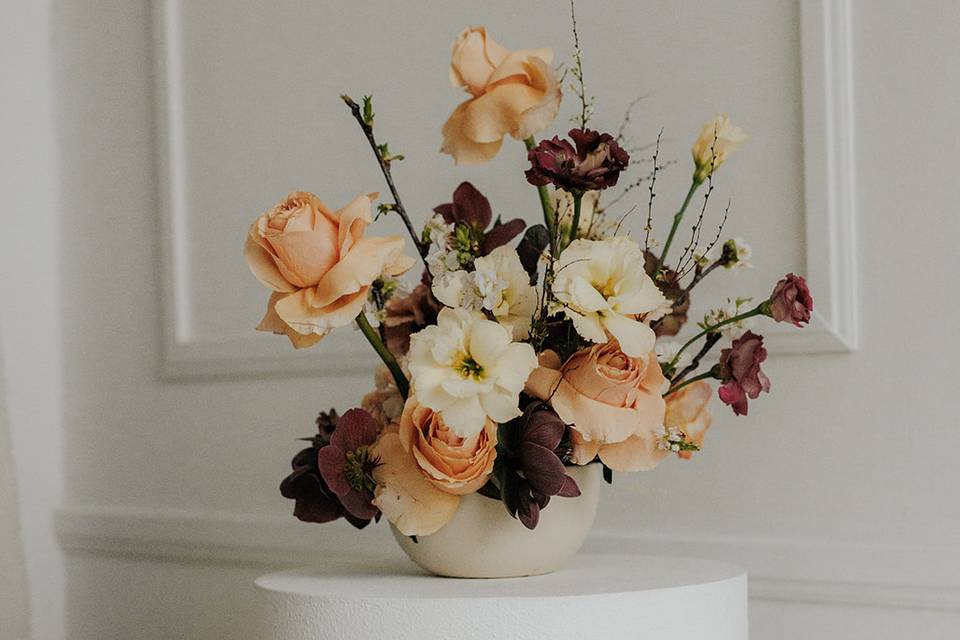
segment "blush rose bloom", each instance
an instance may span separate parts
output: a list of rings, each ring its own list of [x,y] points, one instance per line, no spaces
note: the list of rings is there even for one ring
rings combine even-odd
[[[400,236],[373,238],[362,237],[366,226],[371,223],[371,200],[377,194],[358,196],[344,208],[332,213],[316,195],[305,192],[294,192],[277,205],[259,217],[252,225],[247,236],[244,255],[249,267],[259,281],[273,291],[266,313],[256,329],[287,335],[296,348],[312,346],[335,328],[349,324],[362,310],[370,285],[381,275],[398,275],[411,267],[414,261],[401,253],[404,241]]]
[[[496,459],[497,425],[489,418],[480,432],[468,437],[459,436],[446,426],[440,413],[421,405],[414,394],[407,399],[399,425],[391,425],[381,435],[373,449],[380,463],[373,473],[376,484],[373,503],[403,535],[425,536],[436,532],[448,523],[456,514],[462,495],[474,492],[486,483]]]
[[[552,67],[552,51],[548,49],[525,49],[511,52],[488,36],[484,27],[468,27],[461,32],[453,44],[449,77],[453,86],[463,88],[472,96],[456,108],[442,129],[443,137],[442,152],[452,155],[457,165],[480,164],[493,158],[499,150],[505,134],[523,140],[546,128],[558,114],[562,92]]]
[[[418,403],[415,396],[411,396],[407,401],[400,419],[399,430],[400,441],[405,450],[412,454],[425,477],[441,490],[456,495],[463,495],[474,492],[485,484],[496,460],[497,424],[488,418],[484,427],[479,433],[469,437],[461,437],[448,428],[440,414]]]
[[[662,395],[666,382],[654,352],[635,359],[623,353],[615,339],[607,343],[586,348],[576,353],[561,365],[559,358],[553,351],[545,351],[540,358],[540,366],[529,377],[525,388],[528,394],[549,402],[561,419],[571,425],[571,436],[574,448],[572,461],[581,465],[589,463],[598,455],[604,464],[617,471],[636,471],[653,469],[668,453],[658,447],[664,428],[665,403]]]
[[[707,430],[711,427],[712,417],[707,408],[713,392],[710,384],[702,380],[688,385],[671,394],[666,397],[666,409],[664,423],[666,427],[674,427],[679,429],[686,435],[686,441],[692,443],[701,449]],[[676,453],[680,458],[689,459],[693,452],[688,450]]]

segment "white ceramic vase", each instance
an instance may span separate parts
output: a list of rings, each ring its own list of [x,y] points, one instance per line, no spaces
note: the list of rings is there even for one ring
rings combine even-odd
[[[419,536],[417,543],[390,525],[395,538],[408,557],[425,570],[440,576],[468,578],[504,578],[546,574],[559,569],[576,554],[583,544],[594,523],[602,481],[601,464],[593,464],[582,467],[569,467],[568,472],[578,483],[582,494],[576,498],[553,497],[546,508],[541,511],[538,526],[533,530],[527,530],[519,521],[508,514],[502,502],[476,494],[465,495],[454,518],[440,530],[430,536]]]

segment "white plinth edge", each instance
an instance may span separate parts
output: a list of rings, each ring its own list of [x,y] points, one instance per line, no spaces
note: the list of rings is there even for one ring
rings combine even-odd
[[[646,556],[580,555],[565,569],[551,575],[515,579],[471,580],[441,578],[426,575],[404,558],[374,559],[339,559],[323,567],[268,574],[255,581],[264,603],[259,634],[261,640],[549,640],[747,640],[747,578],[744,569],[731,565],[695,559]]]

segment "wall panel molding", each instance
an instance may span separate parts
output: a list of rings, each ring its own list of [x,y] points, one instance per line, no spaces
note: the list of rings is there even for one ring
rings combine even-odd
[[[801,0],[801,43],[805,188],[806,270],[818,304],[810,327],[800,332],[776,326],[768,332],[771,351],[778,353],[807,353],[847,351],[857,346],[856,315],[856,258],[851,46],[849,0]],[[348,332],[338,332],[325,340],[322,355],[311,349],[295,353],[251,331],[249,336],[222,338],[200,334],[194,329],[192,315],[191,266],[187,246],[190,235],[190,207],[186,184],[187,144],[184,133],[185,114],[181,0],[160,0],[154,4],[154,53],[156,70],[158,175],[162,225],[163,299],[163,321],[162,374],[170,379],[216,376],[295,374],[333,374],[334,369],[323,365],[328,357],[338,362],[336,373],[368,371],[374,359],[360,339]]]
[[[759,600],[923,610],[960,611],[960,547],[926,547],[907,545],[875,545],[858,543],[681,534],[629,534],[595,531],[588,542],[585,553],[650,553],[695,556],[737,563],[747,568],[750,576],[750,596]],[[319,526],[302,524],[289,517],[116,507],[79,506],[62,509],[58,515],[58,532],[66,552],[128,557],[148,561],[257,566],[265,570],[311,564],[330,554],[343,554],[343,540],[351,538],[351,553],[366,555],[400,553],[385,526],[378,526],[358,537],[339,525],[329,525],[321,532]]]

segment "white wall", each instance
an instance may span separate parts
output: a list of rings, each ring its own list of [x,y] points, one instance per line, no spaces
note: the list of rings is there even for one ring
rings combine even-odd
[[[180,23],[164,24],[163,3],[76,0],[56,6],[56,42],[62,205],[62,310],[66,504],[64,515],[70,638],[241,638],[255,609],[250,579],[270,566],[304,561],[318,550],[355,543],[347,527],[314,528],[293,522],[275,488],[317,408],[355,403],[370,384],[364,365],[323,354],[350,350],[350,330],[291,365],[324,370],[327,376],[280,376],[267,373],[287,351],[281,340],[251,333],[264,296],[239,257],[245,227],[254,216],[292,188],[314,188],[333,204],[381,185],[363,143],[336,97],[340,91],[376,93],[379,125],[409,160],[396,171],[409,206],[423,213],[466,177],[494,190],[498,210],[535,216],[533,195],[518,176],[523,154],[509,145],[496,163],[474,172],[456,170],[436,152],[439,125],[457,99],[444,80],[448,41],[462,24],[485,22],[508,46],[553,44],[561,55],[568,43],[564,2],[492,3],[351,3],[185,2]],[[656,473],[619,478],[604,503],[592,548],[718,556],[744,563],[752,571],[752,636],[761,639],[953,638],[960,619],[960,505],[952,494],[960,475],[949,454],[960,446],[951,365],[960,353],[954,328],[960,309],[951,291],[960,186],[953,177],[960,126],[949,106],[960,100],[960,63],[954,41],[960,5],[940,2],[859,2],[852,10],[858,223],[860,348],[857,352],[777,357],[768,366],[774,393],[752,404],[750,418],[734,420],[720,409],[705,452],[692,463],[664,464]],[[714,109],[730,110],[753,138],[724,169],[718,196],[736,198],[730,231],[752,238],[758,264],[776,273],[809,270],[804,230],[816,214],[804,196],[800,3],[745,1],[723,3],[625,2],[581,3],[589,88],[600,98],[598,126],[615,127],[622,109],[636,94],[649,94],[638,117],[638,143],[666,125],[668,154],[684,163],[691,135]],[[683,171],[673,170],[661,182],[661,220],[678,197]],[[154,40],[162,41],[173,86],[156,91]],[[734,282],[744,290],[763,294],[774,274],[758,269]],[[157,147],[180,134],[171,163],[157,162]],[[368,549],[387,539],[383,528],[359,544]],[[180,213],[164,224],[158,211],[169,206]],[[190,379],[190,370],[222,375]],[[170,196],[166,174],[180,190]]]
[[[60,504],[63,480],[61,417],[62,363],[60,297],[60,218],[58,214],[58,175],[55,142],[52,72],[54,62],[51,2],[31,2],[4,1],[0,6],[0,138],[0,211],[5,239],[0,254],[0,335],[3,341],[2,373],[6,380],[8,418],[18,477],[20,515],[33,613],[32,632],[37,640],[62,638],[63,563],[53,526],[53,509]],[[0,619],[0,636],[6,625]]]

